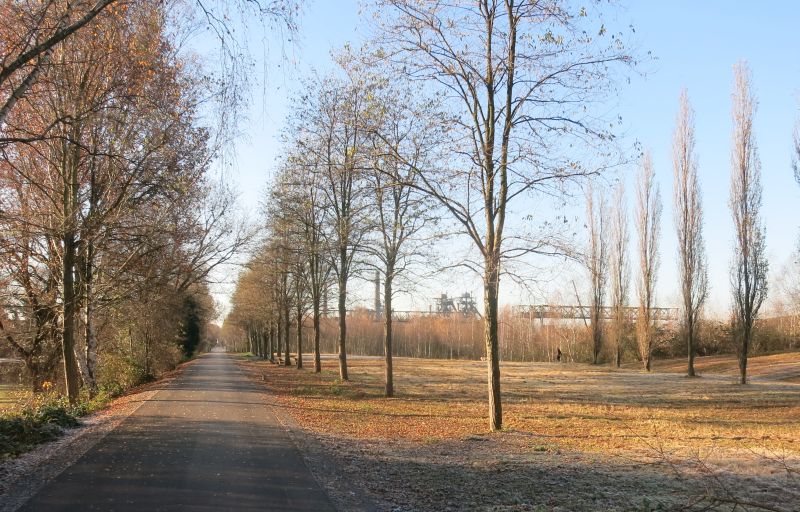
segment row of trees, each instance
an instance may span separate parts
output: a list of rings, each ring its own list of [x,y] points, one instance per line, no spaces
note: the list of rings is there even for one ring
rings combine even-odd
[[[624,312],[629,296],[628,227],[624,188],[616,188],[613,212],[598,188],[604,173],[626,162],[605,122],[590,109],[614,90],[615,69],[633,64],[619,34],[608,35],[600,13],[573,8],[564,2],[481,1],[459,6],[398,0],[377,2],[378,36],[362,52],[344,51],[339,58],[340,72],[309,81],[286,131],[285,152],[266,203],[268,236],[240,282],[230,320],[248,329],[254,350],[273,359],[273,345],[283,348],[285,364],[290,364],[290,323],[295,323],[297,366],[302,366],[302,318],[310,310],[314,334],[315,369],[319,371],[320,306],[327,289],[337,296],[339,374],[347,380],[347,289],[353,274],[375,266],[384,274],[384,353],[386,360],[386,395],[393,394],[391,357],[393,334],[391,307],[395,283],[434,235],[430,220],[446,218],[474,249],[459,265],[481,274],[484,287],[483,327],[487,368],[490,429],[502,427],[498,296],[500,276],[522,277],[531,255],[575,255],[559,219],[513,216],[516,207],[535,212],[549,197],[561,202],[586,184],[589,246],[583,258],[590,273],[592,361],[599,362],[605,328],[601,313],[610,287],[615,363],[620,364],[628,320]],[[755,104],[745,64],[736,67],[730,204],[737,233],[732,266],[734,336],[739,344],[741,383],[746,383],[746,363],[756,318],[767,292],[763,226],[759,214],[761,200],[759,166],[752,127]],[[673,142],[674,206],[682,303],[681,331],[688,354],[688,373],[693,376],[698,327],[708,289],[692,108],[683,92]],[[655,297],[662,204],[650,154],[640,158],[636,187],[637,276],[638,310],[635,333],[640,359],[649,371],[657,338]]]
[[[298,298],[303,294],[282,292],[311,279],[303,276],[318,247],[338,297],[340,377],[346,379],[347,285],[356,269],[369,264],[379,266],[384,275],[385,354],[387,359],[386,393],[391,395],[392,285],[419,253],[408,245],[425,241],[427,217],[446,217],[471,243],[475,257],[459,264],[482,275],[484,287],[484,333],[490,428],[502,427],[498,328],[500,275],[513,270],[512,261],[526,262],[531,255],[563,254],[566,229],[550,218],[531,217],[522,222],[508,216],[516,205],[524,209],[552,197],[564,198],[586,180],[621,162],[609,125],[587,107],[613,91],[615,68],[632,64],[621,35],[607,32],[599,13],[560,2],[482,1],[458,6],[402,0],[387,0],[377,4],[380,23],[375,43],[362,53],[344,52],[341,73],[310,83],[288,131],[286,156],[268,202],[270,234],[261,255],[272,250],[271,271],[279,299]],[[286,345],[288,305],[281,301],[269,301],[261,316],[268,319],[261,332],[281,332]],[[310,233],[320,234],[320,246],[292,241],[308,222],[292,220],[309,216],[292,214],[295,207],[309,208],[313,203],[320,206]],[[312,312],[317,310],[315,294],[310,292]],[[290,262],[299,254],[302,262],[294,267]]]
[[[561,362],[593,363],[593,344],[590,328],[581,319],[563,318],[540,319],[521,315],[514,308],[503,306],[500,311],[499,333],[500,341],[499,351],[502,362],[557,362],[561,350]],[[485,356],[482,319],[478,317],[464,317],[459,314],[445,316],[425,314],[396,319],[393,328],[393,354],[400,357],[440,359],[478,360]],[[761,317],[754,330],[750,355],[800,350],[800,321],[794,311],[775,307]],[[348,311],[348,355],[384,357],[384,323],[376,319],[374,312],[365,308],[357,308]],[[701,317],[696,327],[697,343],[695,350],[697,356],[729,355],[737,351],[730,322]],[[606,321],[603,334],[605,342],[598,359],[614,365],[618,348],[622,367],[642,365],[635,333],[635,322],[627,322],[619,348],[614,342],[613,321]],[[685,340],[678,321],[658,324],[654,334],[653,361],[686,356]],[[219,334],[220,343],[231,351],[259,353],[258,338],[248,339],[248,331],[230,319]],[[335,354],[337,350],[338,318],[330,314],[320,319],[320,351],[324,354]],[[305,359],[313,352],[313,334],[312,319],[309,313],[302,324]],[[295,354],[296,325],[292,320],[289,333],[292,358]]]
[[[310,81],[285,137],[287,150],[267,201],[268,237],[239,281],[231,319],[237,319],[257,341],[254,349],[273,358],[271,345],[284,348],[285,362],[289,364],[289,322],[302,326],[305,315],[311,313],[314,336],[315,370],[320,371],[320,319],[325,312],[328,294],[337,297],[339,376],[347,380],[347,326],[348,286],[353,276],[369,268],[378,269],[383,276],[384,339],[386,359],[386,395],[393,395],[391,362],[393,333],[392,306],[396,283],[424,252],[422,245],[432,233],[432,203],[415,188],[414,165],[424,165],[431,156],[429,138],[435,135],[411,96],[355,62],[343,66],[342,77],[331,76]],[[302,329],[297,329],[297,367],[302,367]],[[343,58],[356,59],[348,52]]]
[[[747,381],[747,359],[759,310],[767,294],[768,264],[765,253],[764,229],[759,211],[761,206],[760,164],[752,126],[756,102],[752,91],[750,73],[745,63],[739,63],[735,68],[732,116],[734,129],[732,137],[730,206],[735,230],[731,275],[733,307],[732,312],[732,329],[738,345],[741,384]],[[694,359],[696,351],[698,325],[707,293],[707,266],[702,229],[702,207],[698,179],[698,165],[695,151],[694,114],[685,91],[681,93],[672,149],[674,184],[674,218],[678,244],[678,263],[681,298],[681,331],[687,348],[689,376],[695,376]],[[605,296],[607,273],[611,274],[614,344],[621,346],[626,319],[622,312],[627,300],[628,264],[626,260],[628,240],[624,190],[621,185],[616,189],[613,212],[606,213],[606,200],[600,198],[600,212],[596,212],[594,193],[587,195],[587,215],[589,222],[589,247],[586,260],[592,286],[591,319],[595,363],[601,346],[602,329],[600,315]],[[636,231],[638,236],[637,289],[639,298],[636,333],[640,356],[646,370],[650,371],[654,341],[655,323],[653,314],[656,277],[659,264],[658,242],[660,229],[661,201],[650,155],[646,152],[641,159],[636,184]]]
[[[215,309],[206,284],[209,272],[232,257],[251,235],[235,214],[233,194],[208,172],[225,137],[224,126],[203,126],[202,113],[210,107],[208,97],[230,89],[232,82],[215,78],[183,47],[180,36],[197,25],[196,19],[175,17],[183,5],[201,9],[201,19],[218,19],[199,3],[49,0],[42,2],[0,1],[0,16],[6,22],[0,30],[0,303],[0,333],[7,349],[22,360],[35,390],[45,381],[63,380],[70,402],[78,399],[81,384],[93,395],[106,375],[113,385],[131,375],[123,385],[157,372],[198,350]],[[61,379],[55,369],[64,367]]]

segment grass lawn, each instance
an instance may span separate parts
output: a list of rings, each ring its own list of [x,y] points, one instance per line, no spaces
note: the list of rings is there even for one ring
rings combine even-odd
[[[428,492],[442,473],[464,495],[483,508],[516,497],[503,506],[530,505],[552,509],[559,500],[569,504],[564,510],[627,510],[654,503],[677,507],[696,499],[743,499],[740,493],[765,501],[793,505],[785,510],[800,510],[800,360],[799,352],[751,358],[752,382],[744,387],[735,383],[736,362],[734,357],[698,358],[699,379],[684,377],[684,361],[661,361],[650,375],[634,367],[620,369],[582,364],[502,363],[504,432],[488,434],[485,362],[395,358],[395,399],[382,398],[383,361],[378,358],[352,358],[349,362],[350,382],[340,382],[335,359],[324,359],[322,374],[258,362],[245,363],[260,374],[279,402],[305,430],[323,440],[348,469],[390,507],[429,510],[453,508],[468,508],[460,498],[431,499]],[[493,486],[504,491],[500,499],[470,491],[479,477],[490,482],[486,474],[505,473]],[[379,475],[387,471],[419,484],[392,491]],[[584,481],[582,492],[560,490],[559,484]],[[444,462],[454,475],[439,467]],[[415,467],[413,475],[401,467]],[[533,474],[548,468],[546,476]]]

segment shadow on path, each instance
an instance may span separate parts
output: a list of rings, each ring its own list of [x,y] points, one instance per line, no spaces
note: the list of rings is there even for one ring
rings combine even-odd
[[[228,355],[215,353],[204,356],[186,368],[181,375],[166,386],[71,466],[36,494],[21,510],[75,511],[96,510],[112,511],[233,510],[312,511],[334,510],[330,500],[312,476],[288,435],[264,401],[264,390],[248,379]]]

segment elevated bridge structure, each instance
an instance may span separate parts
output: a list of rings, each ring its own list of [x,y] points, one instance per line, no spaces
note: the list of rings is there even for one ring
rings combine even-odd
[[[406,322],[414,318],[425,317],[452,318],[481,318],[481,313],[456,310],[452,312],[444,313],[438,312],[432,308],[428,310],[392,310],[392,317],[394,321],[401,322]],[[383,317],[383,309],[376,312],[374,309],[347,309],[347,315],[348,317],[354,314],[368,315],[376,321],[382,321]],[[333,309],[321,310],[321,316],[329,318],[338,318],[338,310]]]
[[[591,307],[580,305],[518,305],[512,307],[512,313],[518,317],[534,319],[554,319],[558,320],[581,319],[588,320],[591,316]],[[679,319],[679,308],[672,308],[656,307],[651,309],[655,321],[663,323],[674,322]],[[623,315],[631,322],[639,319],[640,307],[623,307]],[[614,308],[605,305],[600,312],[600,319],[610,320],[614,318]]]

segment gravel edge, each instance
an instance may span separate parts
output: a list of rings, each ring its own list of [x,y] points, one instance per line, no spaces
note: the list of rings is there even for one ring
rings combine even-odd
[[[104,409],[81,419],[81,425],[75,428],[65,429],[63,435],[56,440],[40,445],[16,458],[0,462],[0,512],[14,512],[43,487],[65,470],[147,401],[153,398],[156,393],[177,376],[190,361],[180,365],[174,370],[165,374],[158,381],[141,386],[130,393],[115,400]]]

